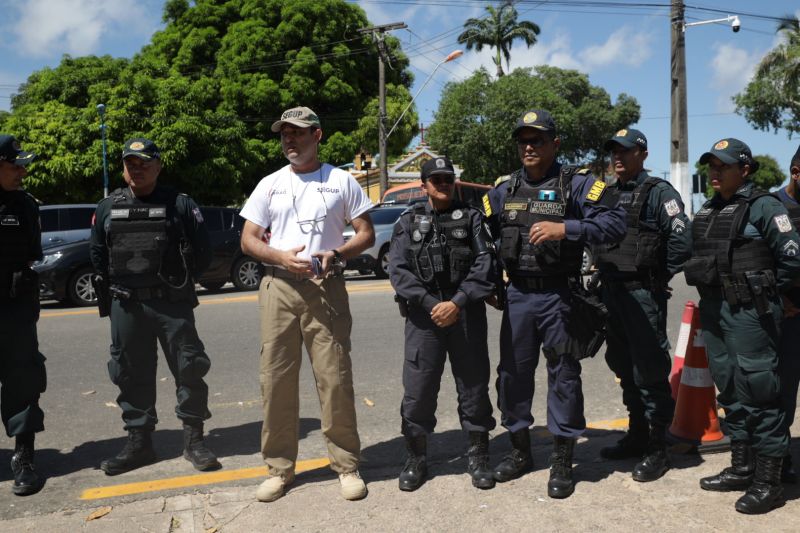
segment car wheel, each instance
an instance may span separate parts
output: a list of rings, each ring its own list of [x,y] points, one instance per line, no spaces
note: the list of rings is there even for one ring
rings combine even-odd
[[[68,282],[67,291],[67,300],[75,306],[85,307],[97,305],[97,297],[93,286],[91,282],[91,278],[95,271],[90,267],[83,267],[74,273]]]
[[[204,288],[210,291],[215,291],[220,289],[226,282],[224,281],[203,281],[198,283]]]
[[[375,277],[379,279],[385,279],[389,277],[388,267],[389,263],[389,245],[387,242],[380,250],[377,261],[377,266],[374,271]]]
[[[248,256],[243,256],[236,261],[232,270],[232,281],[238,290],[255,290],[258,288],[263,275],[262,265],[254,259]]]
[[[593,256],[591,251],[589,247],[584,247],[583,252],[581,268],[581,273],[585,275],[589,274],[592,266],[593,266]]]

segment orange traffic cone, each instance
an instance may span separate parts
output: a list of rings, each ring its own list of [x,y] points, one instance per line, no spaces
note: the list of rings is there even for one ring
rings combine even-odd
[[[691,315],[690,328],[685,353],[685,361],[681,370],[675,412],[672,424],[667,433],[675,441],[692,444],[701,453],[724,451],[729,448],[729,440],[721,432],[718,418],[714,384],[710,373],[704,344],[700,329],[699,312],[693,303],[688,302],[684,315],[685,322],[687,310]]]
[[[696,310],[695,304],[691,301],[687,301],[684,309],[672,367],[669,378],[673,400],[677,401],[678,391],[685,359],[686,352],[688,347],[692,330],[692,318]]]

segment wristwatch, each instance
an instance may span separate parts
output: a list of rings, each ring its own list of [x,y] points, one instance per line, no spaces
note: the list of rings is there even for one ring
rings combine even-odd
[[[334,263],[335,263],[339,264],[344,266],[345,262],[343,255],[338,250],[334,249],[332,251],[334,255]]]

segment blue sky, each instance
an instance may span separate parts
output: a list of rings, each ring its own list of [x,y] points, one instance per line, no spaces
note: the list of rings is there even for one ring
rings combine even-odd
[[[669,90],[670,41],[669,8],[626,8],[550,5],[546,2],[523,1],[517,5],[521,18],[536,22],[542,29],[538,44],[527,50],[523,43],[512,47],[511,68],[546,64],[588,72],[591,82],[606,89],[615,98],[622,91],[637,98],[642,108],[640,123],[631,126],[642,130],[650,140],[648,165],[657,176],[669,170],[670,95]],[[5,15],[0,27],[4,36],[0,48],[4,60],[0,66],[0,109],[9,109],[9,96],[34,71],[46,66],[56,66],[64,53],[76,56],[91,54],[130,57],[150,40],[152,33],[161,27],[162,0],[0,0]],[[689,28],[686,32],[690,160],[690,168],[702,153],[722,137],[737,137],[748,143],[756,154],[772,154],[784,170],[800,142],[797,137],[789,141],[785,132],[776,133],[756,131],[734,112],[730,97],[743,88],[761,57],[778,43],[774,22],[741,15],[742,30],[734,34],[727,23]],[[404,21],[409,29],[394,32],[408,52],[416,79],[415,93],[439,61],[458,47],[456,38],[466,18],[483,16],[486,2],[443,0],[362,1],[358,1],[373,24]],[[494,72],[489,49],[479,53],[472,51],[439,69],[416,101],[422,124],[431,124],[444,83],[468,78],[481,65]],[[687,0],[687,5],[772,16],[799,13],[796,0],[771,0],[758,3],[746,0]],[[688,8],[687,21],[705,20],[725,16]]]

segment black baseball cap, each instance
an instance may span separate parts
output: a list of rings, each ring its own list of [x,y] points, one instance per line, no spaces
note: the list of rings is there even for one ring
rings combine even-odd
[[[145,160],[160,159],[160,151],[153,141],[145,138],[133,138],[125,142],[122,157],[124,159],[129,156],[135,156]]]
[[[800,164],[800,145],[791,160],[791,165],[796,165]]]
[[[533,128],[542,131],[555,133],[556,129],[555,122],[550,113],[544,110],[531,110],[524,113],[517,121],[512,136],[516,137],[522,128]]]
[[[699,160],[699,164],[706,164],[713,155],[725,164],[749,164],[751,173],[755,172],[759,166],[758,162],[753,158],[752,153],[748,145],[738,139],[732,138],[726,138],[715,143],[709,151],[702,154]]]
[[[32,161],[36,156],[35,154],[28,152],[22,150],[20,145],[14,136],[10,135],[0,134],[0,161],[7,161],[18,166],[25,166]]]
[[[423,183],[432,175],[455,175],[454,167],[451,161],[446,157],[437,157],[428,160],[421,166],[421,179]]]
[[[647,150],[647,140],[645,135],[641,131],[634,129],[621,129],[615,133],[613,137],[604,143],[604,148],[607,150],[611,150],[614,146],[616,144],[628,149],[636,147]]]

